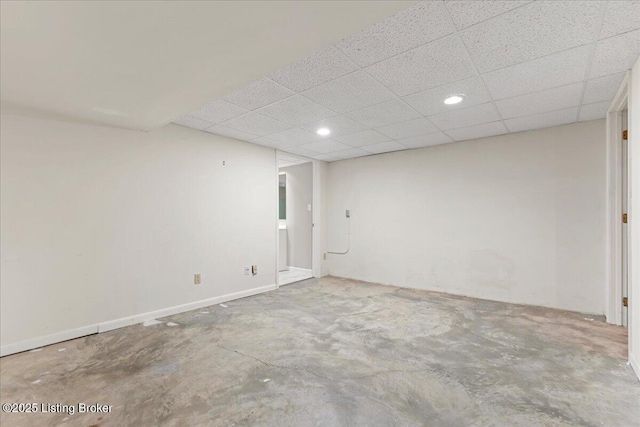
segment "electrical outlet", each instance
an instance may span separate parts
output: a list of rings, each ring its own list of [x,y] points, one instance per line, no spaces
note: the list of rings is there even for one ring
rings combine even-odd
[[[249,266],[245,266],[244,269],[244,274],[246,275],[250,275],[251,273],[251,268]]]
[[[194,275],[194,284],[201,284],[201,274],[198,273]]]
[[[323,255],[323,259],[326,260],[327,259],[327,255],[325,252]]]
[[[258,274],[258,269],[257,265],[253,265],[252,268],[252,273],[254,276]]]
[[[346,218],[350,218],[350,210],[346,210],[345,213]]]

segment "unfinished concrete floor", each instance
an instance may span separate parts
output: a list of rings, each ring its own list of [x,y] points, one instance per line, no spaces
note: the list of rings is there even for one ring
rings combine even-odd
[[[149,426],[231,426],[235,425],[322,426],[640,426],[640,385],[625,360],[626,330],[578,313],[478,300],[328,277],[288,286],[276,291],[227,303],[228,307],[215,306],[162,319],[179,325],[134,326],[45,347],[41,350],[1,358],[1,403],[22,402],[76,404],[80,402],[113,405],[111,414],[1,414],[2,426],[52,425]]]

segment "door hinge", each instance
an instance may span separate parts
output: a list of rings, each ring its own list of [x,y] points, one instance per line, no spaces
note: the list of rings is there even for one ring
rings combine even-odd
[[[628,297],[623,297],[622,302],[623,300],[623,305],[624,307],[628,307]]]
[[[627,130],[623,130],[622,133],[622,138],[623,140],[627,140],[628,138],[628,132]]]
[[[628,217],[627,213],[623,213],[625,214],[622,214],[622,222],[626,224],[628,221]]]

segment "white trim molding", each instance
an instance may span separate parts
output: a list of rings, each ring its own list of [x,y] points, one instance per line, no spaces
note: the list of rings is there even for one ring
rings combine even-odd
[[[211,298],[170,307],[150,312],[138,314],[122,318],[64,331],[11,344],[0,347],[0,357],[33,349],[85,336],[109,331],[120,328],[142,323],[149,320],[161,318],[234,300],[271,291],[276,290],[276,284],[246,290]]]

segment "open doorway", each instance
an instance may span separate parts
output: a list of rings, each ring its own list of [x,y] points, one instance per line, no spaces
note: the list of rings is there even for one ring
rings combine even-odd
[[[627,327],[629,323],[628,304],[630,290],[629,273],[629,250],[628,215],[629,192],[628,179],[630,175],[630,168],[628,144],[628,76],[626,76],[607,113],[607,126],[608,188],[610,192],[608,213],[609,255],[609,285],[607,315],[607,322]]]
[[[281,286],[305,280],[313,277],[312,268],[313,197],[313,164],[311,160],[280,152],[278,156],[278,285]]]

